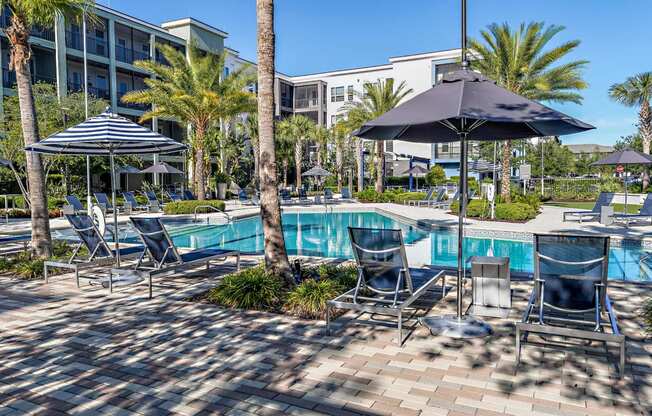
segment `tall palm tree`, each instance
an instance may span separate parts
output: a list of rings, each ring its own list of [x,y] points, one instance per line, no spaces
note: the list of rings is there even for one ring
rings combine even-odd
[[[217,55],[204,53],[193,44],[189,47],[188,58],[181,52],[168,45],[158,45],[169,65],[162,64],[151,60],[134,62],[134,65],[153,74],[156,78],[146,78],[145,83],[148,88],[129,92],[121,98],[127,103],[152,104],[152,109],[141,115],[141,121],[157,117],[171,117],[191,126],[190,144],[193,152],[194,186],[198,199],[205,199],[206,194],[209,159],[207,137],[208,130],[220,120],[255,109],[255,95],[245,88],[254,81],[253,73],[247,65],[231,72],[228,76],[222,77],[226,54]]]
[[[287,255],[283,231],[279,199],[278,198],[276,161],[275,151],[274,122],[275,106],[274,102],[275,52],[274,13],[274,0],[256,0],[257,23],[258,95],[258,109],[260,154],[261,214],[263,227],[264,241],[265,264],[266,270],[282,278],[287,286],[291,287],[295,285]]]
[[[259,146],[258,123],[258,118],[257,113],[253,112],[248,114],[243,124],[246,136],[249,138],[252,149],[254,160],[254,181],[257,185],[259,177],[259,159],[260,153]]]
[[[293,115],[281,121],[279,128],[283,137],[292,141],[294,145],[295,179],[295,186],[299,189],[301,188],[302,184],[301,170],[304,152],[303,144],[314,135],[315,127],[315,123],[307,117],[302,115]]]
[[[57,17],[62,15],[71,18],[78,18],[83,15],[84,10],[89,9],[93,6],[93,0],[5,0],[0,2],[0,7],[8,9],[10,22],[6,32],[10,45],[10,68],[15,70],[17,91],[20,110],[24,144],[30,145],[40,140],[36,111],[32,89],[30,68],[29,63],[31,56],[31,47],[29,43],[30,31],[33,26],[53,27]],[[42,160],[39,154],[31,152],[26,152],[26,168],[30,200],[30,205],[32,228],[32,249],[35,255],[45,257],[51,255],[52,247],[48,211],[46,186]]]
[[[652,112],[650,106],[650,101],[652,98],[652,72],[644,72],[628,78],[622,83],[612,85],[609,90],[609,94],[612,99],[627,106],[632,107],[639,106],[639,117],[638,126],[642,141],[644,153],[650,154],[650,144],[652,140]],[[643,178],[643,189],[647,188],[649,184],[649,174],[646,168]]]
[[[317,165],[321,166],[326,161],[322,159],[325,154],[327,144],[330,138],[331,132],[324,126],[315,126],[313,133],[313,139],[315,143],[316,147]]]
[[[344,156],[343,154],[345,145],[347,145],[348,133],[344,124],[340,122],[331,127],[331,136],[335,150],[335,167],[337,179],[337,186],[338,192],[341,192],[342,187]]]
[[[534,22],[527,24],[523,23],[516,29],[511,28],[507,23],[490,25],[480,32],[482,40],[470,39],[468,44],[478,58],[471,62],[471,66],[493,80],[499,85],[515,93],[534,100],[581,103],[582,97],[577,91],[587,88],[587,84],[582,78],[582,71],[588,61],[578,60],[559,62],[579,46],[580,40],[571,40],[549,49],[545,49],[552,38],[565,28],[561,26],[553,25],[546,26],[541,22]],[[511,141],[507,140],[503,146],[502,161],[501,195],[504,200],[510,200],[511,156]]]
[[[290,160],[294,159],[294,153],[295,145],[288,119],[286,118],[275,124],[275,146],[276,158],[281,161],[281,167],[283,174],[283,187],[288,188],[288,173],[290,164]]]
[[[368,83],[364,84],[364,92],[358,100],[348,103],[343,107],[342,111],[346,112],[347,118],[346,123],[352,131],[360,127],[366,122],[378,117],[397,106],[403,98],[412,93],[413,89],[407,89],[405,81],[402,82],[395,88],[392,78],[384,80],[379,80],[374,83]],[[376,141],[376,175],[375,188],[377,192],[383,192],[384,150],[384,141]]]

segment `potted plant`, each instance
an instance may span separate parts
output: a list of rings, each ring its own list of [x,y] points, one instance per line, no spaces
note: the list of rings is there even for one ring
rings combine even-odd
[[[217,199],[224,200],[226,196],[227,185],[231,179],[226,173],[222,172],[218,172],[215,176]]]

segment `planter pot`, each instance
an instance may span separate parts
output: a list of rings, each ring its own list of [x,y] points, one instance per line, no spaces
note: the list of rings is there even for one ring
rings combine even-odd
[[[226,199],[226,195],[227,185],[226,183],[218,183],[217,186],[217,199],[223,200]]]

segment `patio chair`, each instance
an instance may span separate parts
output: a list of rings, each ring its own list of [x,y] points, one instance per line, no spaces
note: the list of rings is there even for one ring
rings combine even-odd
[[[614,220],[619,221],[623,221],[627,226],[631,220],[648,219],[652,226],[652,193],[648,193],[638,213],[634,214],[622,213],[614,214]]]
[[[452,197],[450,197],[447,199],[431,205],[432,208],[441,209],[450,209],[451,205],[456,201],[459,199],[459,191],[456,190]],[[469,196],[470,200],[471,196]]]
[[[249,204],[253,204],[251,200],[244,189],[240,189],[238,192],[238,200],[241,205]]]
[[[0,247],[7,247],[0,250],[0,255],[6,255],[18,253],[27,251],[29,247],[31,240],[31,234],[26,234],[24,235],[9,235],[0,237]]]
[[[327,203],[334,203],[335,201],[332,190],[328,188],[325,188],[324,191],[324,202]]]
[[[147,205],[143,205],[138,202],[135,197],[134,193],[131,191],[123,191],[122,194],[125,201],[125,206],[129,207],[129,209],[133,211],[140,210],[149,210],[149,207]]]
[[[354,200],[351,193],[350,189],[347,187],[343,187],[341,192],[341,196],[340,200],[350,201],[353,202]]]
[[[183,195],[184,199],[187,200],[196,200],[196,198],[192,192],[193,191],[188,190],[184,190]]]
[[[393,316],[398,319],[398,344],[403,345],[403,327],[404,314],[409,313],[406,319],[413,317],[417,311],[412,305],[428,292],[438,281],[442,279],[442,290],[446,289],[444,272],[426,268],[410,268],[407,259],[401,229],[377,229],[349,227],[349,235],[358,271],[358,280],[354,288],[327,303],[327,327],[330,333],[330,309],[344,309],[357,311],[361,315],[366,313]]]
[[[521,345],[527,342],[528,334],[539,334],[546,341],[552,336],[602,342],[619,344],[620,353],[619,362],[620,378],[624,376],[625,356],[625,336],[620,333],[616,317],[607,291],[608,285],[609,236],[552,235],[534,234],[534,287],[521,322],[516,323],[516,356],[517,366],[520,361]],[[605,327],[611,327],[610,333],[605,331]]]
[[[308,197],[307,192],[305,189],[301,188],[298,192],[298,200],[300,204],[310,204],[311,202],[309,198]]]
[[[106,193],[96,192],[94,196],[98,205],[102,208],[103,211],[108,212],[112,212],[113,210],[113,206],[111,202]]]
[[[429,207],[445,202],[444,197],[447,191],[443,188],[436,188],[432,194],[430,199],[426,200],[419,200],[415,201],[417,206],[425,206]]]
[[[74,271],[77,287],[80,287],[80,276],[90,281],[102,279],[97,272],[84,276],[80,275],[80,268],[85,267],[98,266],[108,262],[109,263],[113,262],[116,254],[115,250],[110,248],[97,226],[89,215],[85,213],[79,213],[77,214],[66,214],[65,216],[79,240],[78,244],[75,248],[70,258],[66,261],[59,261],[49,260],[44,262],[44,277],[45,283],[49,283],[49,274],[48,272],[50,268],[59,268]],[[143,252],[143,246],[120,247],[120,253],[121,257],[125,257]],[[82,247],[86,248],[89,254],[87,258],[80,258],[79,254]]]
[[[146,190],[142,193],[146,196],[148,203],[148,208],[150,212],[157,212],[163,207],[163,203],[161,202],[153,191],[149,190]]]
[[[281,189],[279,192],[280,200],[281,204],[291,204],[295,201],[292,200],[290,192],[286,189]]]
[[[72,211],[71,213],[84,212],[85,210],[82,203],[81,202],[76,195],[67,195],[65,198]]]
[[[572,211],[564,212],[562,218],[563,222],[567,221],[568,217],[577,217],[581,224],[585,218],[596,221],[600,217],[601,213],[601,208],[604,206],[609,206],[613,199],[614,193],[601,192],[593,207],[591,211]]]
[[[168,198],[173,202],[179,202],[183,200],[183,197],[179,194],[175,192],[171,191],[167,191]]]
[[[230,256],[236,256],[236,269],[240,270],[240,252],[236,250],[206,249],[195,250],[187,253],[180,254],[162,223],[160,218],[148,217],[129,217],[132,225],[145,247],[134,269],[148,279],[149,297],[152,298],[152,278],[157,275],[168,274],[205,263],[207,270],[212,261],[223,260]],[[124,273],[125,269],[111,269],[111,275]],[[144,262],[146,255],[150,261]]]
[[[420,202],[427,201],[431,200],[436,190],[436,188],[432,187],[430,188],[429,188],[423,200],[408,200],[404,201],[404,204],[418,206],[417,203]]]

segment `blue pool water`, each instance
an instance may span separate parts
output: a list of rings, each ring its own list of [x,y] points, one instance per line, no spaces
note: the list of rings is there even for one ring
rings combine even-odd
[[[289,254],[296,255],[344,258],[351,258],[352,254],[347,230],[347,226],[377,228],[402,228],[409,262],[413,266],[428,264],[442,266],[457,267],[457,234],[455,230],[426,231],[374,212],[334,212],[330,213],[283,213],[283,222],[286,244]],[[262,225],[259,217],[250,217],[225,225],[168,224],[168,228],[175,244],[180,247],[191,248],[213,248],[236,249],[244,253],[263,253],[263,238]],[[464,251],[466,256],[494,254],[492,255],[510,257],[510,268],[516,272],[532,273],[533,264],[532,242],[478,237],[467,237],[465,241]],[[652,275],[648,276],[646,255],[650,254],[635,244],[611,247],[608,277],[613,279],[634,280],[652,280]]]

